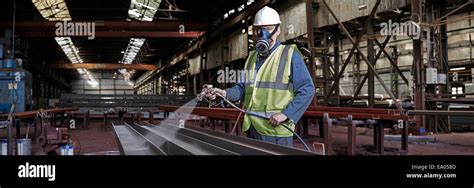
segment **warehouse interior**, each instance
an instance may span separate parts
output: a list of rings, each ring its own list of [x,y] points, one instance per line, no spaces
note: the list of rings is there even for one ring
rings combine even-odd
[[[474,64],[473,60],[474,32],[474,4],[471,0],[229,0],[119,0],[115,1],[35,0],[7,0],[0,8],[0,127],[1,155],[474,155]],[[275,9],[281,18],[279,41],[284,45],[296,45],[314,82],[315,95],[301,119],[295,123],[293,147],[287,147],[248,138],[242,127],[245,115],[241,110],[244,101],[225,106],[226,101],[219,98],[214,101],[196,97],[207,83],[221,89],[234,87],[238,70],[242,70],[257,41],[254,25],[255,14],[265,6]]]

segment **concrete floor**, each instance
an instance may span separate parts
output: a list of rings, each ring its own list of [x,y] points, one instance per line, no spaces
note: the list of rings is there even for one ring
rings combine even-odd
[[[118,146],[115,138],[115,134],[111,124],[104,128],[103,122],[92,122],[87,130],[72,130],[69,132],[72,136],[73,139],[80,141],[81,149],[81,154],[96,154],[100,155],[102,154],[118,152]]]
[[[384,141],[385,149],[384,155],[474,155],[474,132],[468,132],[462,133],[440,134],[432,135],[437,138],[435,143],[410,143],[408,153],[404,153],[400,152],[400,141]],[[102,122],[94,122],[90,122],[89,129],[77,130],[70,130],[69,132],[74,140],[79,140],[80,146],[80,155],[118,155],[118,148],[113,130],[110,124],[105,130]],[[368,128],[357,128],[357,155],[379,155],[374,152],[372,147],[373,141],[373,136],[366,135]],[[347,155],[347,129],[344,127],[334,127],[333,132],[333,146],[335,155]],[[316,126],[310,126],[308,138],[304,141],[311,146],[313,142],[323,142],[318,136],[319,131]],[[304,149],[303,145],[295,138],[294,146],[298,148]],[[32,153],[40,151],[39,145],[33,144]],[[223,127],[216,126],[216,129],[223,132]]]
[[[118,147],[116,141],[112,125],[108,125],[107,129],[103,126],[103,122],[91,122],[88,129],[77,129],[73,130],[69,129],[68,132],[72,138],[76,146],[74,150],[75,154],[84,155],[119,155]],[[33,141],[32,148],[32,154],[42,151],[41,147]],[[59,153],[59,149],[55,152]]]

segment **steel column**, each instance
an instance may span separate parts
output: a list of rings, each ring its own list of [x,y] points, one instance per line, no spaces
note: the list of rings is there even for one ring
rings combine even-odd
[[[403,121],[403,127],[401,137],[401,149],[405,151],[408,151],[408,121]]]
[[[347,120],[348,134],[348,155],[355,155],[356,153],[356,134],[357,136],[356,129],[356,124],[354,121],[352,117],[352,115],[349,115]]]
[[[374,50],[375,52],[374,45],[374,27],[372,21],[369,21],[367,32],[367,57],[369,61],[369,65],[370,63],[374,68],[375,66],[375,62],[377,61],[374,56]],[[368,107],[372,109],[375,105],[375,79],[376,69],[372,70],[371,68],[369,71],[368,69]]]
[[[379,154],[383,154],[384,150],[384,130],[383,125],[382,125],[377,122],[373,120],[367,120],[367,124],[368,124],[373,127],[373,133],[374,145],[377,153]]]
[[[326,152],[327,155],[331,155],[333,154],[332,139],[332,133],[331,135],[332,129],[332,119],[330,119],[329,114],[325,113],[324,116],[324,121],[323,119],[324,127],[324,144]]]
[[[306,22],[307,28],[308,46],[309,52],[310,50],[311,55],[309,58],[309,68],[310,74],[312,78],[313,83],[316,85],[316,81],[317,77],[316,72],[316,65],[314,57],[314,52],[313,50],[315,46],[314,32],[313,19],[314,14],[313,7],[313,0],[307,0],[305,1],[306,9],[306,18],[307,24]],[[314,96],[312,101],[312,105],[317,105],[317,98],[318,97]]]
[[[415,82],[414,87],[414,106],[415,110],[425,110],[424,99],[424,73],[423,75],[424,70],[423,65],[423,44],[420,36],[420,39],[413,39],[413,62],[414,78]],[[422,0],[411,0],[411,10],[412,20],[416,23],[421,22],[422,14],[421,6]],[[424,116],[420,115],[416,115],[415,118],[416,124],[416,128],[425,127],[424,120]]]
[[[401,71],[399,70],[398,65],[398,54],[397,47],[395,46],[391,46],[392,50],[392,57],[388,59],[394,59],[392,64],[391,62],[391,90],[397,98],[398,96],[399,98],[399,75],[402,76],[406,81],[406,79]],[[408,86],[409,86],[408,80],[404,83]],[[381,44],[377,41],[376,41],[378,45]],[[394,71],[394,70],[398,70],[399,71]],[[387,57],[389,57],[388,54]],[[392,62],[392,60],[389,61]]]
[[[339,51],[341,46],[340,44],[341,44],[339,32],[340,32],[338,27],[336,27],[333,32],[334,42],[334,75],[342,75],[343,72],[340,72],[339,68],[340,60],[340,55]],[[340,77],[336,77],[333,82],[333,86],[335,87],[334,92],[335,90],[335,95],[336,101],[335,99],[336,106],[340,106],[340,91],[339,87]]]
[[[328,104],[328,100],[331,93],[330,92],[329,84],[331,79],[330,72],[330,64],[328,54],[329,43],[327,34],[328,33],[324,32],[322,42],[323,40],[324,50],[323,61],[321,65],[323,70],[323,75],[325,80],[324,85],[324,93],[326,97],[325,98],[325,104]]]

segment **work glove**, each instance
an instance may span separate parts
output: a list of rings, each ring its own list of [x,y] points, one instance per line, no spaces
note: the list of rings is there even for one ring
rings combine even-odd
[[[287,120],[288,120],[287,116],[282,113],[278,113],[271,115],[270,120],[269,118],[270,123],[274,126],[278,126],[279,125]]]
[[[212,91],[207,94],[206,93],[206,97],[210,99],[211,100],[215,100],[217,98],[217,94],[221,95],[222,97],[226,98],[226,91],[218,88],[213,88],[213,91]]]

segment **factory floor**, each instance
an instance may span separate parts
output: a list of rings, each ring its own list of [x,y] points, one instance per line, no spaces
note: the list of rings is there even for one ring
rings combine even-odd
[[[104,155],[115,154],[119,155],[118,146],[116,140],[114,131],[112,125],[109,125],[105,128],[103,122],[99,121],[100,122],[94,122],[90,123],[87,130],[73,130],[69,132],[74,140],[80,140],[81,149],[80,153],[83,155]]]
[[[384,140],[384,144],[385,148],[384,155],[474,155],[474,132],[465,132],[463,133],[437,134],[429,136],[436,138],[436,142],[432,143],[418,142],[410,142],[408,148],[408,153],[404,153],[400,151],[401,147],[400,141],[392,141]],[[356,151],[357,155],[379,155],[374,151],[373,144],[373,137],[371,133],[371,129],[365,128],[357,128],[356,145]],[[347,150],[348,136],[346,127],[339,127],[337,126],[333,128],[332,134],[334,151],[336,155],[347,155]],[[319,142],[323,142],[322,139],[318,138],[319,132],[317,126],[309,126],[309,138],[304,140],[308,143]],[[305,148],[296,139],[294,146],[300,148]]]
[[[474,132],[466,132],[464,133],[438,134],[431,135],[436,138],[436,142],[432,143],[409,143],[409,150],[407,154],[400,151],[400,142],[384,140],[385,150],[384,155],[474,155]],[[84,129],[68,130],[73,139],[78,141],[80,147],[76,147],[76,152],[80,149],[80,155],[119,155],[118,148],[113,129],[110,124],[105,129],[101,121],[96,122],[92,121],[89,125],[89,129]],[[373,137],[369,128],[357,128],[357,147],[356,151],[357,155],[379,155],[372,149]],[[344,127],[339,127],[335,126],[332,131],[334,155],[347,155],[347,129]],[[319,131],[317,126],[309,126],[309,135],[306,135],[305,141],[310,145],[314,142],[324,142],[317,136]],[[32,149],[33,154],[42,150],[39,146],[33,142]],[[294,141],[294,147],[304,149],[303,145],[296,139]],[[223,127],[217,126],[215,130],[225,132]]]
[[[75,149],[74,153],[81,155],[119,155],[119,151],[112,126],[110,124],[105,128],[102,121],[93,122],[93,121],[88,124],[88,129],[75,129],[73,130],[69,129],[68,132],[75,144]],[[42,150],[33,140],[32,149],[32,155]]]

